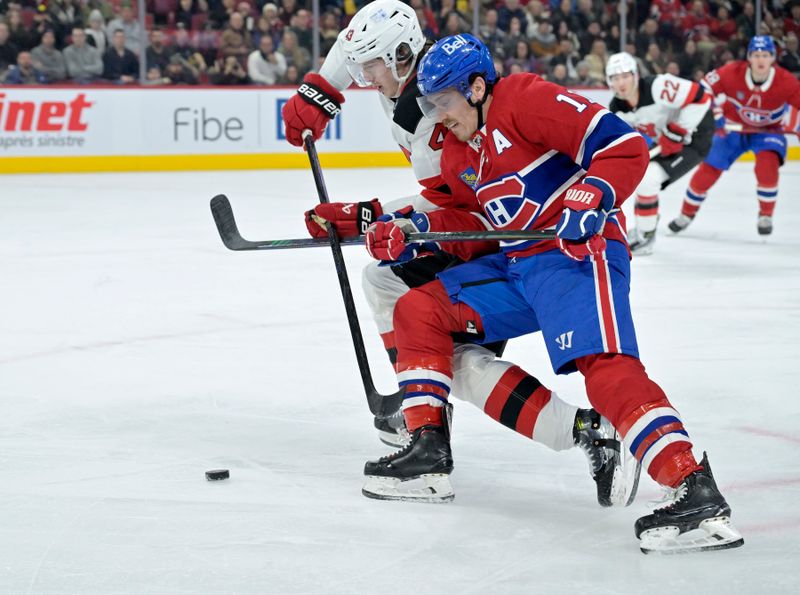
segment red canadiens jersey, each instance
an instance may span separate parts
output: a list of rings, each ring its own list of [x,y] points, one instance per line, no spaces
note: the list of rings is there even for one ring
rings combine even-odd
[[[779,66],[773,66],[766,81],[760,84],[754,84],[747,61],[738,61],[727,64],[716,70],[709,72],[703,80],[704,85],[710,88],[717,104],[722,104],[724,117],[728,121],[748,127],[761,128],[774,128],[780,125],[788,104],[800,108],[800,83],[790,72]]]
[[[643,176],[649,160],[646,144],[642,136],[619,118],[600,105],[532,74],[515,74],[499,81],[495,87],[485,126],[469,141],[478,153],[476,194],[486,216],[495,228],[505,230],[553,228],[560,218],[566,191],[573,184],[584,182],[598,186],[619,207],[633,192]],[[535,242],[501,242],[502,248],[511,256],[528,255],[556,248],[556,241]],[[604,237],[625,242],[625,227],[622,212],[616,212],[609,217],[603,232]]]

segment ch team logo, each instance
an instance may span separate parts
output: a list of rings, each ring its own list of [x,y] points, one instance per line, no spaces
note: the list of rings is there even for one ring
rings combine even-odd
[[[770,114],[764,110],[758,110],[750,108],[743,108],[740,112],[742,119],[754,125],[763,125],[770,122]]]
[[[495,228],[526,229],[535,219],[541,206],[525,195],[526,186],[523,180],[515,173],[498,181],[484,185],[477,192],[478,199],[491,222]]]

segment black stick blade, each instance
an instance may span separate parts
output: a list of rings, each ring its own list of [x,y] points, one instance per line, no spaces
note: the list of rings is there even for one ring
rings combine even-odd
[[[249,242],[243,239],[238,229],[230,202],[225,195],[220,194],[211,199],[210,204],[211,209],[214,220],[222,241],[225,246],[231,250],[240,250],[253,249],[248,247]]]

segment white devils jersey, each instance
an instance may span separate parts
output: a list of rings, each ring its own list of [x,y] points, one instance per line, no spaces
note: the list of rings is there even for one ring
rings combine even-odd
[[[426,211],[439,207],[447,206],[450,193],[441,176],[440,160],[446,129],[432,120],[424,117],[416,101],[419,94],[414,73],[407,81],[399,97],[394,100],[389,99],[381,94],[377,94],[386,115],[390,122],[390,129],[393,137],[409,160],[417,180],[424,188],[420,195],[395,200],[383,205],[386,212],[412,204],[416,210]],[[346,31],[342,31],[320,70],[320,75],[342,92],[353,82],[346,68],[346,58],[341,46],[341,40]],[[416,59],[418,64],[422,54]]]
[[[669,123],[674,123],[688,131],[687,145],[691,140],[691,136],[705,116],[711,106],[711,96],[697,83],[667,74],[654,76],[642,77],[639,81],[639,101],[637,106],[633,107],[625,100],[614,97],[610,104],[609,109],[631,126],[644,135],[654,140],[658,138]]]

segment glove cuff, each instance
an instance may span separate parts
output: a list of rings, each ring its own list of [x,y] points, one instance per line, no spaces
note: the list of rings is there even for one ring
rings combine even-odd
[[[309,73],[304,77],[303,82],[297,90],[297,92],[301,99],[307,103],[318,108],[324,115],[332,119],[341,112],[341,105],[345,100],[343,94],[336,89],[323,77],[316,73]]]
[[[676,143],[682,143],[688,131],[684,128],[673,122],[668,124],[666,128],[662,132],[663,136]]]
[[[594,176],[586,176],[581,183],[590,185],[600,190],[602,194],[602,196],[599,207],[599,210],[607,213],[614,208],[616,201],[616,197],[614,189],[608,182],[601,178]]]

